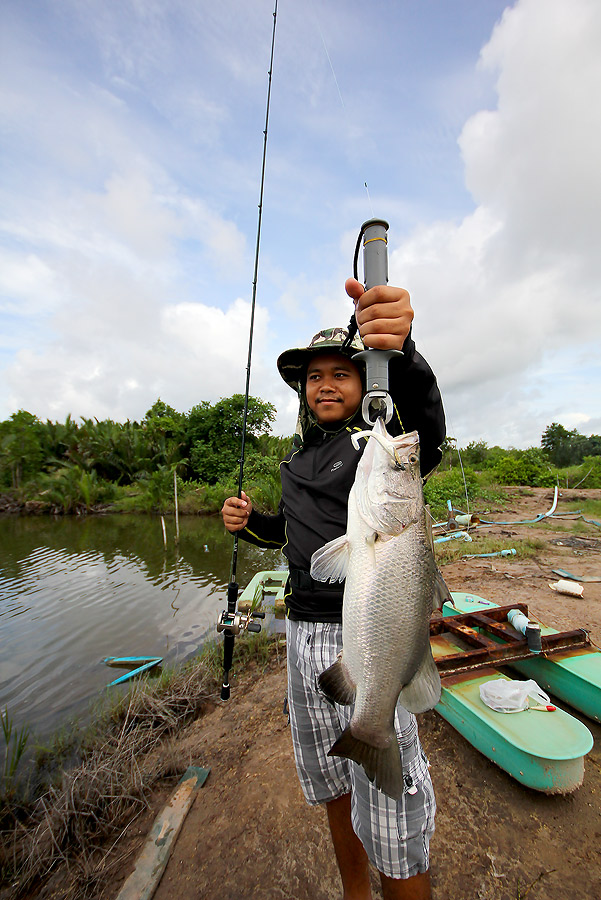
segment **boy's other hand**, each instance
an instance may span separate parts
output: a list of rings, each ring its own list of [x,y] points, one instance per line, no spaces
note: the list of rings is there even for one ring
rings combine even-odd
[[[355,312],[360,334],[366,347],[381,349],[392,349],[401,350],[409,332],[414,315],[409,294],[406,290],[388,285],[373,286],[368,292],[355,278],[348,278],[345,284],[346,293],[355,301]]]
[[[252,509],[252,503],[249,497],[242,490],[240,498],[236,497],[230,497],[225,501],[221,511],[222,516],[226,529],[232,533],[243,529],[246,525]]]

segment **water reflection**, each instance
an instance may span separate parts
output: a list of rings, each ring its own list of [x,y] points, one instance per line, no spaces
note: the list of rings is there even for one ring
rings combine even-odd
[[[169,662],[185,658],[213,633],[217,617],[225,602],[231,562],[232,540],[218,518],[187,517],[180,520],[180,542],[176,547],[173,521],[166,520],[168,545],[164,546],[161,520],[155,516],[112,516],[80,518],[0,518],[0,709],[7,706],[17,725],[25,721],[43,735],[60,723],[87,710],[88,704],[116,675],[100,661],[106,656],[161,655]],[[243,587],[258,569],[277,569],[283,566],[283,557],[277,551],[262,551],[240,541],[237,579]]]

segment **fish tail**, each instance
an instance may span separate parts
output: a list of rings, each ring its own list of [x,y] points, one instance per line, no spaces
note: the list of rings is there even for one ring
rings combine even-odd
[[[401,800],[404,790],[403,772],[399,748],[394,731],[392,729],[388,746],[384,747],[376,747],[365,742],[354,736],[351,730],[352,726],[348,726],[332,747],[328,755],[345,757],[355,762],[363,767],[369,780],[380,790],[395,800]]]
[[[352,681],[341,659],[337,659],[336,662],[323,672],[318,679],[319,687],[330,701],[343,705],[350,705],[355,701],[356,687]]]

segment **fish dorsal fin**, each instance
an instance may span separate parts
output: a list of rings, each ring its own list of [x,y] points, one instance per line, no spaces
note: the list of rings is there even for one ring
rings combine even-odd
[[[311,567],[310,574],[316,581],[329,582],[344,581],[347,572],[350,553],[350,543],[346,534],[329,542],[313,553],[311,560]]]

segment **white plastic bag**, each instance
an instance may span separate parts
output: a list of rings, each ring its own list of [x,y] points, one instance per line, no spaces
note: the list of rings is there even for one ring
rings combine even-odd
[[[553,590],[562,594],[571,596],[582,597],[584,589],[579,583],[571,582],[564,580],[560,580],[552,584],[553,583],[549,583],[549,587]]]
[[[506,713],[527,710],[530,696],[539,704],[546,705],[550,703],[550,698],[539,686],[534,680],[521,681],[501,679],[490,680],[480,686],[480,696],[484,703],[495,711]]]

